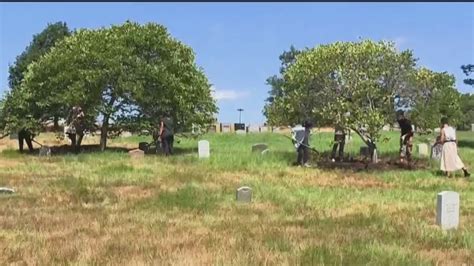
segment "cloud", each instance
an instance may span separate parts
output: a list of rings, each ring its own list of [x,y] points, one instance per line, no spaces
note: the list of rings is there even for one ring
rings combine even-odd
[[[249,94],[248,92],[239,90],[240,91],[234,90],[227,90],[217,89],[213,86],[214,87],[211,87],[212,92],[212,96],[217,100],[235,100],[244,98],[248,96]]]

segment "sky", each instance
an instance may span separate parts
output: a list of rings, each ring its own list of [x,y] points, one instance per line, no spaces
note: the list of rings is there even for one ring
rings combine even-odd
[[[394,41],[399,50],[411,49],[419,60],[418,64],[436,71],[446,71],[455,76],[458,91],[474,93],[473,89],[462,82],[465,76],[459,66],[474,62],[474,3],[287,3],[0,3],[0,96],[8,89],[8,68],[31,41],[33,35],[39,33],[50,23],[65,21],[70,29],[106,27],[129,20],[141,23],[154,22],[164,25],[173,36],[191,47],[195,51],[197,64],[203,68],[214,89],[219,108],[218,118],[220,122],[231,123],[238,122],[239,116],[238,108],[243,108],[242,123],[261,124],[265,121],[262,110],[270,88],[266,83],[267,78],[278,73],[280,65],[279,55],[292,45],[299,49],[340,41],[356,41],[360,39],[385,40]]]

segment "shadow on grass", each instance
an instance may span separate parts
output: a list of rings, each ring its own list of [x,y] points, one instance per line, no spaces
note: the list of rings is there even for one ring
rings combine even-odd
[[[75,154],[71,146],[69,145],[62,145],[60,146],[48,146],[51,150],[51,156],[60,156],[68,154]],[[86,154],[101,153],[100,145],[96,144],[90,144],[86,145],[81,145],[81,150],[80,154]],[[122,153],[126,153],[136,148],[114,147],[108,147],[104,150],[107,152]],[[172,150],[174,155],[178,155],[187,154],[195,152],[195,149],[191,148],[186,148],[176,147]],[[3,156],[11,158],[16,158],[22,155],[18,150],[5,150],[1,152]],[[151,155],[164,155],[160,148],[157,152],[154,146],[153,148],[149,150],[144,154]],[[40,148],[35,148],[32,152],[24,151],[23,154],[33,156],[38,156],[39,154]]]
[[[474,141],[466,140],[459,140],[458,142],[458,146],[460,147],[471,148],[469,149],[474,149]]]

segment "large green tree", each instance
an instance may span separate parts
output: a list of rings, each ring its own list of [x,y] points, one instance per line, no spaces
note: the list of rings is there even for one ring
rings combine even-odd
[[[409,88],[409,78],[415,65],[415,59],[410,51],[397,52],[393,43],[365,40],[358,42],[337,42],[332,44],[318,46],[303,52],[296,57],[296,62],[291,65],[284,74],[285,82],[280,102],[286,102],[279,107],[291,109],[299,105],[304,107],[300,110],[309,110],[304,116],[315,116],[351,129],[358,133],[371,150],[375,149],[375,144],[380,136],[380,131],[386,123],[393,121],[393,113],[397,107],[402,107],[408,104],[406,100]]]
[[[10,89],[5,95],[3,99],[3,103],[0,107],[0,129],[7,134],[24,127],[38,131],[41,121],[50,118],[43,115],[42,111],[36,103],[37,99],[34,98],[32,92],[21,88],[20,86],[24,79],[24,76],[27,71],[30,64],[38,60],[49,51],[58,42],[71,34],[71,32],[63,21],[50,24],[41,32],[33,36],[32,41],[19,56],[17,56],[15,62],[9,66],[9,72],[8,81]],[[54,119],[57,126],[57,114],[53,114]]]
[[[445,72],[441,73],[434,72],[425,68],[421,68],[414,73],[413,80],[413,88],[416,88],[411,96],[411,108],[410,112],[413,120],[417,126],[417,130],[422,131],[428,131],[439,126],[441,117],[448,117],[453,124],[455,124],[459,122],[462,115],[460,107],[460,95],[455,86],[455,77]]]
[[[59,43],[47,54],[31,65],[22,85],[38,99],[37,103],[46,113],[58,110],[58,105],[64,106],[60,110],[64,117],[72,105],[81,105],[88,117],[100,118],[101,148],[105,149],[108,136],[124,129],[138,129],[155,126],[163,113],[171,113],[174,118],[190,127],[194,124],[204,125],[212,121],[212,115],[218,110],[211,95],[210,85],[202,69],[197,67],[192,49],[170,36],[165,27],[154,23],[142,25],[128,21],[121,25],[93,30],[82,29]]]

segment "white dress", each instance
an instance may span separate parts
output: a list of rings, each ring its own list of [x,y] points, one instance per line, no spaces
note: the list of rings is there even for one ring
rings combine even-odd
[[[445,142],[443,145],[441,157],[441,163],[440,167],[442,171],[446,172],[450,172],[459,170],[465,167],[463,163],[458,155],[456,140],[456,136],[455,129],[450,126],[443,128],[445,136]]]

